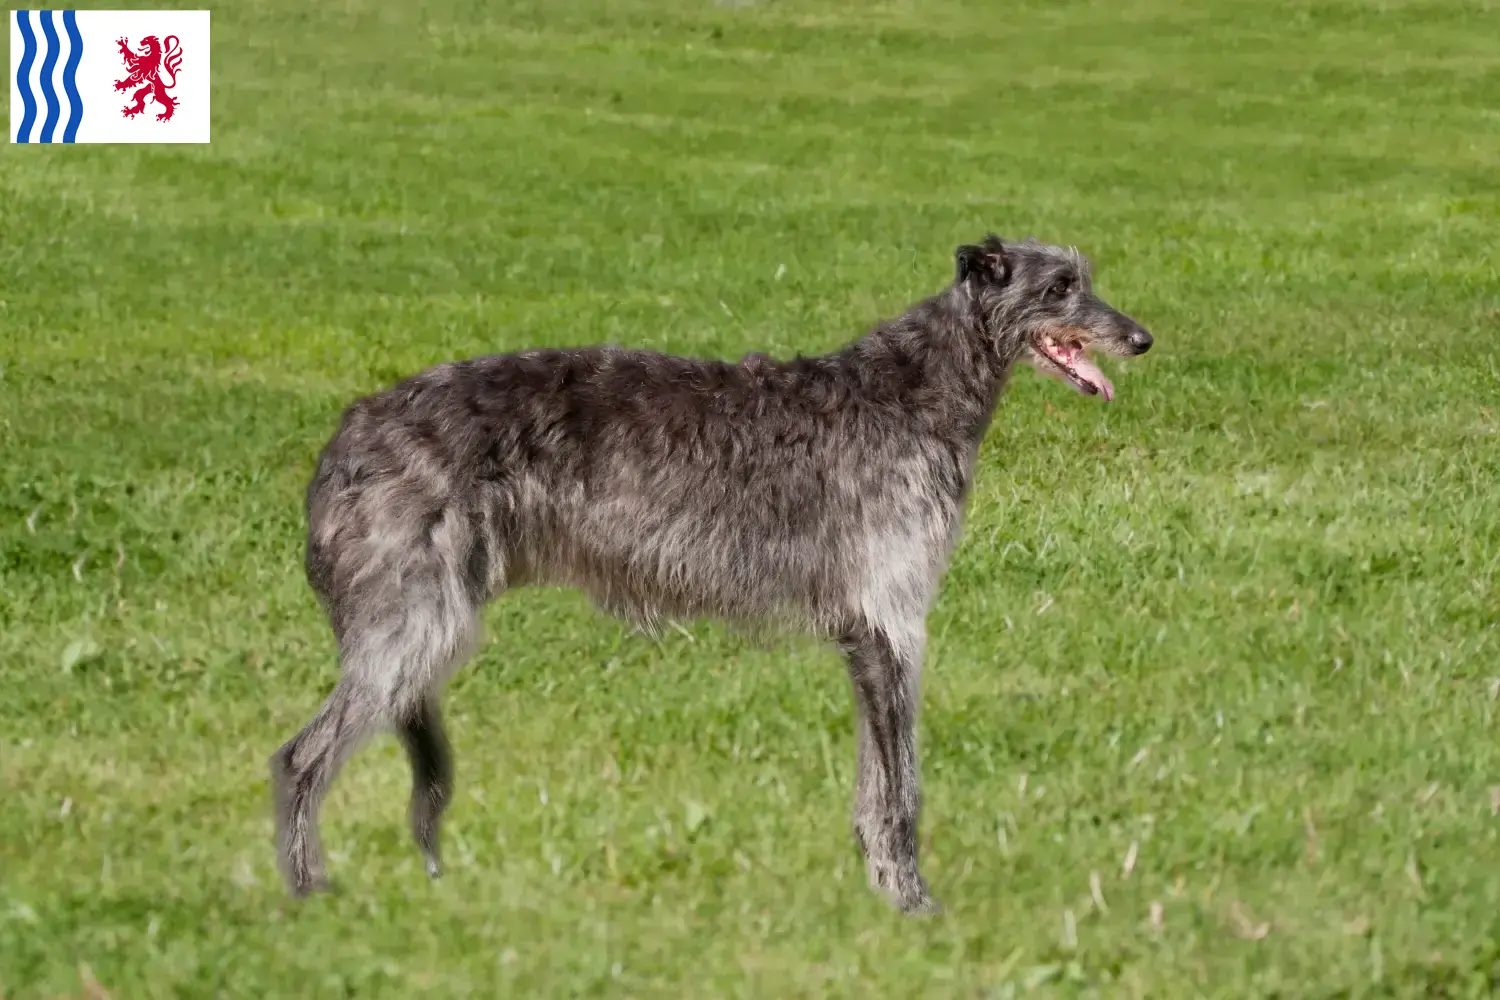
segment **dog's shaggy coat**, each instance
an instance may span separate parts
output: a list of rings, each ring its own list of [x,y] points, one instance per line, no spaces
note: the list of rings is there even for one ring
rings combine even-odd
[[[396,728],[415,773],[410,821],[431,875],[438,875],[438,824],[451,793],[451,759],[437,704],[443,683],[473,649],[481,606],[506,589],[533,583],[581,587],[606,609],[649,626],[659,619],[708,617],[794,624],[837,642],[847,658],[858,710],[855,827],[873,884],[907,912],[935,907],[917,867],[918,767],[914,732],[926,615],[959,530],[980,442],[1011,368],[1024,357],[1084,392],[1113,396],[1113,386],[1083,353],[1090,344],[1118,354],[1141,354],[1152,342],[1143,327],[1093,296],[1087,262],[1075,250],[990,238],[957,251],[953,284],[833,354],[782,362],[753,354],[737,364],[618,349],[542,350],[439,365],[352,405],[321,456],[307,495],[307,572],[336,633],[344,672],[314,720],[272,757],[281,859],[289,885],[301,893],[325,884],[316,813],[331,779],[361,738],[385,725]]]

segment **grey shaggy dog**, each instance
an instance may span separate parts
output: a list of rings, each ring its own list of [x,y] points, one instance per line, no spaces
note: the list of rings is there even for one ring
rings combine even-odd
[[[1085,353],[1090,346],[1119,355],[1139,355],[1152,345],[1148,331],[1092,294],[1089,263],[1074,249],[990,237],[956,250],[956,278],[948,287],[831,354],[779,362],[754,353],[737,364],[613,348],[534,351],[442,364],[352,404],[321,456],[307,494],[307,574],[331,621],[342,664],[341,680],[311,722],[271,757],[280,857],[289,886],[296,894],[327,886],[317,827],[319,804],[337,770],[363,738],[385,726],[398,732],[414,770],[410,822],[430,875],[439,875],[439,821],[452,795],[452,762],[437,703],[444,683],[473,651],[482,606],[506,589],[532,584],[580,587],[606,609],[650,628],[659,620],[702,618],[791,625],[837,642],[847,661],[857,707],[857,772],[853,824],[872,886],[908,913],[937,909],[918,868],[919,776],[915,730],[926,617],[959,531],[982,437],[1011,369],[1023,358],[1087,394],[1113,398],[1113,386]]]

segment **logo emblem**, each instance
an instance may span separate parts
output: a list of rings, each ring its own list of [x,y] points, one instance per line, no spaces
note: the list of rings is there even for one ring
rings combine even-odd
[[[117,42],[128,76],[113,83],[116,91],[129,91],[139,86],[133,93],[134,103],[125,107],[122,112],[125,118],[132,118],[144,112],[146,99],[152,99],[161,109],[156,121],[170,121],[176,109],[177,101],[166,92],[175,87],[177,74],[182,64],[182,51],[179,39],[174,35],[167,35],[164,43],[154,35],[147,35],[141,40],[139,52],[132,52],[127,39],[121,37]]]
[[[10,12],[10,130],[13,143],[208,143],[210,128],[210,11],[16,10]]]

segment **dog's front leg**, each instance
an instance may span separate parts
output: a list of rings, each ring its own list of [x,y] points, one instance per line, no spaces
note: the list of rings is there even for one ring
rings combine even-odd
[[[857,705],[857,769],[854,820],[855,833],[866,856],[870,884],[906,913],[925,913],[939,910],[918,870],[919,774],[915,730],[923,631],[919,623],[915,630],[895,630],[864,627],[849,630],[840,641],[847,658]]]

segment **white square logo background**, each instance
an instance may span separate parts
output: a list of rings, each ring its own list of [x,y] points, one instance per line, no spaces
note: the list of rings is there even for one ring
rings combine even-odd
[[[210,11],[75,11],[76,23],[82,48],[74,77],[79,105],[76,109],[67,94],[64,74],[73,46],[65,30],[62,10],[51,11],[57,41],[50,81],[59,104],[59,116],[50,141],[64,142],[65,126],[74,112],[80,115],[74,141],[84,143],[207,143],[210,139]],[[131,85],[119,92],[113,86],[130,75],[117,41],[125,37],[132,52],[139,52],[144,37],[150,35],[165,43],[168,36],[176,36],[181,49],[181,62],[174,86],[166,93],[178,102],[170,121],[156,120],[163,108],[148,95],[143,113],[126,119],[122,109],[134,103],[133,93],[144,84]],[[40,10],[27,13],[37,49],[25,78],[37,108],[27,141],[40,143],[46,111],[41,77],[50,45],[40,26]],[[23,118],[23,102],[18,75],[25,45],[16,11],[10,13],[10,139],[16,143]]]

